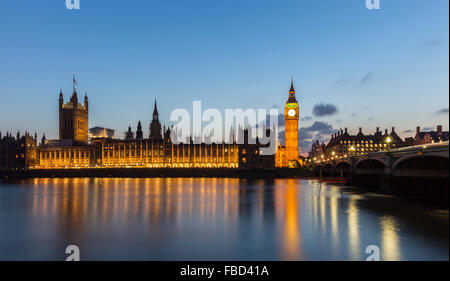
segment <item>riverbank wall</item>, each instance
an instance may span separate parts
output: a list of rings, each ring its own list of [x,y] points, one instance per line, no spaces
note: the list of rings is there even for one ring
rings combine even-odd
[[[216,168],[212,169],[196,168],[88,168],[86,169],[48,169],[0,171],[0,179],[7,179],[48,178],[80,178],[84,177],[95,178],[109,177],[128,178],[143,178],[166,177],[180,177],[184,178],[197,177],[240,178],[294,178],[309,177],[313,175],[309,170],[301,168],[293,169],[250,169]]]

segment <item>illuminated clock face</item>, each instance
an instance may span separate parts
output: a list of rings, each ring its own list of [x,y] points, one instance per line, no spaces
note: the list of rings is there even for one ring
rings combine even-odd
[[[290,109],[288,112],[288,115],[291,117],[295,116],[296,112],[294,109]]]

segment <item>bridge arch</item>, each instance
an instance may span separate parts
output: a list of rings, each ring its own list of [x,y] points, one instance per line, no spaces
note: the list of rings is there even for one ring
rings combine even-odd
[[[396,161],[395,162],[392,167],[392,171],[394,171],[398,168],[404,168],[408,167],[412,168],[411,165],[421,165],[422,167],[439,168],[446,165],[447,170],[448,170],[448,166],[449,156],[447,155],[408,155],[400,158]],[[430,167],[430,166],[434,166],[435,167]],[[435,165],[432,164],[435,163]]]
[[[360,159],[354,164],[354,168],[384,168],[386,165],[384,161],[380,159],[376,158],[362,158],[364,159]]]
[[[350,161],[341,161],[337,163],[336,162],[335,171],[336,176],[339,176],[346,177],[350,171],[351,165],[349,162]]]
[[[391,173],[398,192],[406,194],[419,194],[441,196],[444,198],[448,198],[449,182],[449,160],[448,156],[438,155],[412,155],[410,156],[405,156],[397,160],[394,164]]]
[[[351,166],[351,164],[350,160],[345,159],[345,161],[343,158],[341,161],[340,159],[337,163],[336,161],[336,167],[340,165],[342,165],[349,164],[347,165]]]

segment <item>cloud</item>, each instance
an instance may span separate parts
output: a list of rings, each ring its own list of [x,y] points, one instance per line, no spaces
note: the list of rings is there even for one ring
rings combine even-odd
[[[335,133],[337,130],[335,129],[329,124],[325,122],[315,121],[311,126],[307,127],[303,127],[299,129],[299,147],[301,154],[305,154],[310,151],[313,142],[317,140],[320,142],[327,142],[329,139],[331,134]]]
[[[329,124],[325,122],[317,121],[316,121],[309,127],[301,128],[305,130],[305,131],[312,132],[317,132],[323,134],[331,134],[335,132],[337,130],[333,129],[332,125]]]
[[[420,46],[425,47],[434,47],[439,45],[443,42],[441,40],[437,39],[426,39],[428,40],[424,40],[419,43]]]
[[[434,129],[431,127],[426,127],[421,130],[423,131],[431,131]]]
[[[301,120],[304,121],[309,121],[313,119],[311,116],[304,116],[306,117],[302,117]]]
[[[349,79],[344,77],[345,78],[341,78],[334,82],[336,83],[333,84],[338,85],[344,84],[350,81],[349,80]]]
[[[361,79],[360,84],[361,85],[365,85],[372,81],[372,80],[374,76],[375,75],[371,72],[369,72]]]
[[[402,133],[411,133],[414,131],[412,130],[409,129],[402,131]]]
[[[366,121],[371,122],[369,121],[374,121],[375,119],[375,117],[373,116],[371,116],[367,118]]]
[[[303,127],[299,129],[299,149],[301,154],[307,154],[311,149],[312,144],[317,140],[322,143],[323,142],[327,143],[330,138],[330,135],[338,131],[332,127],[329,123],[319,121],[315,121],[311,126],[307,127]],[[284,137],[284,130],[278,132],[278,138],[281,143],[284,143],[285,138]]]
[[[321,103],[323,104],[316,104],[313,109],[312,114],[319,117],[327,116],[335,114],[339,111],[338,110],[336,106],[332,104],[325,104]]]
[[[440,110],[436,112],[434,113],[436,114],[449,114],[449,109],[448,108],[444,108]]]
[[[342,119],[338,119],[334,122],[338,123],[342,123],[344,121]]]

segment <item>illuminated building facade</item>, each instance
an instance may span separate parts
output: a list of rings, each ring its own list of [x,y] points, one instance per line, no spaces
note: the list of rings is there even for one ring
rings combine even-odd
[[[363,154],[380,151],[393,148],[404,146],[404,141],[396,134],[394,126],[389,134],[387,128],[383,134],[377,126],[375,134],[365,135],[360,127],[357,135],[349,135],[347,128],[336,133],[332,135],[330,140],[327,145],[319,145],[317,142],[312,145],[312,149],[309,153],[309,158],[317,158],[318,161],[321,158],[347,157],[348,156]]]
[[[122,140],[104,139],[98,139],[91,142],[94,149],[93,166],[100,167],[137,167],[160,168],[239,168],[239,147],[235,142],[230,144],[221,143],[204,144],[206,143],[195,144],[191,141],[186,144],[174,144],[170,138],[171,130],[167,128],[160,140],[154,138],[142,139],[135,138]]]
[[[299,117],[299,106],[295,96],[295,91],[294,86],[292,80],[291,87],[289,93],[289,97],[285,105],[284,115],[285,123],[285,146],[279,146],[276,153],[276,167],[296,167],[300,165],[302,161],[300,161],[299,156],[298,140]]]
[[[94,153],[93,152],[93,147],[90,145],[81,145],[77,144],[70,140],[66,140],[62,141],[57,141],[49,142],[40,145],[38,150],[39,158],[39,164],[37,168],[81,168],[90,167],[91,165]]]
[[[89,137],[90,139],[105,138],[114,138],[114,134],[115,132],[114,130],[101,127],[96,127],[89,129]]]
[[[53,169],[66,168],[78,168],[95,167],[99,168],[128,167],[167,168],[239,168],[239,145],[234,141],[230,143],[194,144],[191,139],[189,143],[173,144],[170,137],[171,132],[170,128],[162,130],[156,103],[155,104],[151,123],[149,138],[144,138],[140,121],[135,135],[130,126],[123,139],[113,139],[107,131],[99,129],[92,132],[91,144],[85,144],[79,139],[64,139],[56,141],[44,140],[39,148],[39,163],[35,168]],[[76,102],[76,92],[70,101]],[[86,97],[85,107],[87,116],[88,110]],[[251,161],[244,164],[249,165]]]

